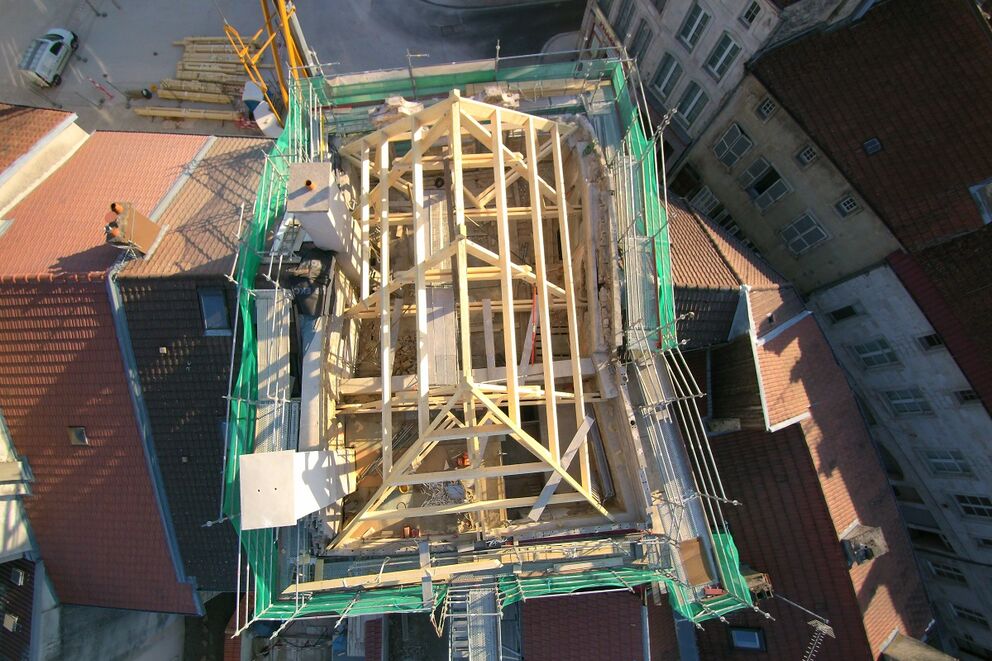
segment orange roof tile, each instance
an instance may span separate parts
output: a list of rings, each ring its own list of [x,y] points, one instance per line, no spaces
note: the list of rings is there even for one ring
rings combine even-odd
[[[46,278],[103,271],[112,264],[120,251],[104,242],[103,228],[113,201],[131,202],[140,211],[149,214],[207,140],[201,136],[141,133],[99,132],[89,138],[70,159],[52,174],[6,215],[13,223],[0,240],[0,279]]]
[[[161,224],[170,226],[151,257],[129,263],[122,272],[123,277],[166,276],[181,273],[192,275],[219,275],[228,273],[236,250],[236,234],[243,203],[247,219],[251,214],[257,185],[264,162],[263,150],[271,143],[266,138],[217,138],[158,220]]]
[[[0,174],[19,158],[29,152],[35,144],[63,122],[74,116],[73,113],[54,110],[18,106],[0,103],[0,163]]]

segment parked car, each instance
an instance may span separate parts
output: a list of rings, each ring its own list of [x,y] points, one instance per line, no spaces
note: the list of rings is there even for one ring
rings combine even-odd
[[[68,30],[60,28],[53,28],[41,37],[34,39],[25,52],[19,64],[18,68],[28,73],[34,82],[46,87],[58,86],[62,82],[61,74],[65,68],[72,53],[79,47],[79,41],[76,34]]]

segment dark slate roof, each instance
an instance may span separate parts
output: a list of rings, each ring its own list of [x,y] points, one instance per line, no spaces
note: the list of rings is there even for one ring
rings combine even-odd
[[[982,226],[982,219],[968,188],[992,177],[992,133],[989,129],[989,109],[992,105],[992,42],[988,27],[970,0],[890,0],[877,3],[862,19],[835,29],[822,29],[793,40],[757,60],[752,71],[781,102],[868,201],[904,245],[912,251]],[[882,150],[872,156],[862,145],[874,137],[880,141]]]
[[[13,633],[0,625],[0,658],[14,660],[27,659],[30,647],[34,598],[35,570],[35,563],[24,558],[0,564],[0,621],[3,614],[10,614],[17,617],[17,628]],[[13,580],[14,570],[20,570],[24,575],[23,585],[17,585]]]

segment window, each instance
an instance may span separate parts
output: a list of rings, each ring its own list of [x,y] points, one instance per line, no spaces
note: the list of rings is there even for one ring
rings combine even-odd
[[[3,626],[8,632],[15,633],[20,631],[19,619],[16,615],[9,613],[5,613],[3,619]]]
[[[666,4],[666,0],[652,0],[652,3],[659,14],[663,12]]]
[[[790,224],[783,228],[780,232],[782,238],[793,253],[799,255],[804,253],[813,247],[829,238],[825,231],[820,227],[811,213],[806,212]]]
[[[13,568],[11,571],[10,579],[12,583],[16,586],[21,586],[25,585],[27,576],[26,572],[22,569],[18,568]]]
[[[769,97],[765,97],[756,108],[755,113],[762,121],[766,120],[774,113],[777,108],[777,104]]]
[[[984,647],[972,641],[960,638],[955,638],[954,641],[959,651],[969,654],[979,659],[992,659],[992,650]]]
[[[653,31],[649,28],[645,20],[641,19],[634,37],[631,44],[630,52],[639,64],[642,62],[648,46],[653,38]]]
[[[976,538],[975,540],[978,546],[982,548],[988,549],[992,549],[992,538]]]
[[[708,102],[708,97],[696,82],[692,80],[686,88],[678,104],[678,114],[683,124],[687,129],[697,119]]]
[[[711,52],[706,63],[706,68],[717,80],[721,79],[733,63],[740,52],[741,48],[732,38],[728,33],[724,33]]]
[[[992,518],[992,501],[988,497],[963,494],[956,494],[955,498],[963,514],[976,517],[985,518]]]
[[[975,390],[971,389],[965,389],[953,392],[959,404],[966,404],[975,403],[980,400],[979,396]]]
[[[952,475],[957,476],[966,475],[970,475],[972,471],[962,452],[958,450],[936,449],[925,449],[923,453],[930,469],[935,475]]]
[[[682,24],[678,33],[678,39],[691,51],[698,42],[710,20],[710,16],[702,9],[698,3],[693,3]]]
[[[763,651],[766,649],[764,635],[762,629],[743,627],[730,627],[731,647],[735,649]]]
[[[693,196],[689,201],[690,206],[703,214],[708,216],[715,208],[721,204],[719,200],[707,186],[702,186]]]
[[[989,624],[987,620],[983,614],[977,611],[952,603],[951,602],[951,607],[956,617],[959,619],[988,628]]]
[[[927,414],[933,410],[919,388],[908,388],[889,391],[884,393],[893,411],[898,415]]]
[[[942,551],[953,552],[954,550],[944,535],[938,532],[909,525],[907,525],[907,530],[912,544],[918,548]]]
[[[613,0],[598,0],[598,5],[603,15],[608,18],[613,4]]]
[[[68,438],[71,445],[84,446],[90,445],[87,436],[85,426],[69,426],[67,429]]]
[[[50,48],[50,53],[54,55],[58,55],[61,51],[63,46],[62,42],[55,42]]]
[[[748,4],[746,8],[739,18],[744,25],[748,27],[752,26],[760,12],[761,8],[757,1],[753,1]]]
[[[863,149],[867,155],[874,155],[882,150],[882,144],[879,139],[873,137],[863,143]]]
[[[614,27],[617,37],[622,41],[626,41],[626,34],[632,20],[634,5],[633,0],[623,0],[614,23]]]
[[[651,82],[651,86],[662,100],[667,100],[677,84],[682,74],[682,67],[678,61],[669,53],[665,53]]]
[[[747,134],[742,130],[738,124],[734,123],[728,129],[714,147],[714,151],[718,159],[727,167],[731,167],[752,147],[753,143]]]
[[[891,485],[896,499],[897,501],[910,503],[923,504],[924,502],[923,498],[915,488],[904,485]]]
[[[842,217],[850,216],[860,210],[860,206],[856,199],[852,196],[846,196],[835,204],[835,208]]]
[[[957,567],[939,562],[927,560],[931,572],[935,577],[960,584],[968,584],[965,576]]]
[[[924,351],[931,351],[944,347],[944,342],[941,336],[936,333],[926,335],[917,337],[917,342]]]
[[[833,310],[827,313],[828,318],[835,324],[839,322],[856,316],[860,314],[854,305],[847,305]]]
[[[811,145],[807,145],[796,154],[796,159],[801,166],[806,166],[813,162],[817,158],[818,154],[815,148]]]
[[[207,335],[231,335],[231,329],[227,304],[224,290],[220,287],[200,289],[198,292],[205,333]]]
[[[861,344],[855,345],[852,348],[866,368],[898,364],[899,360],[894,351],[885,338],[881,337]]]
[[[986,181],[969,188],[969,191],[974,199],[985,224],[992,224],[992,178]]]
[[[780,199],[791,190],[788,184],[770,164],[765,158],[759,157],[752,164],[738,179],[739,184],[746,190],[758,208],[764,210]]]

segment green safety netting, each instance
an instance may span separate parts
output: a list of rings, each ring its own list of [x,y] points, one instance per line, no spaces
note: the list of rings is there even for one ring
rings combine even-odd
[[[253,451],[257,392],[257,363],[252,294],[267,233],[284,213],[289,162],[309,149],[311,137],[311,103],[332,107],[332,113],[347,114],[349,105],[372,103],[393,95],[416,96],[438,95],[468,84],[504,81],[546,81],[581,78],[611,81],[616,97],[616,108],[634,157],[643,160],[644,212],[636,229],[652,239],[657,277],[658,327],[666,329],[659,342],[662,349],[676,345],[668,230],[659,193],[657,165],[650,153],[657,146],[646,136],[636,101],[630,92],[621,61],[595,60],[499,68],[485,62],[454,66],[457,72],[416,75],[412,81],[405,71],[370,74],[367,80],[311,78],[296,82],[284,131],[269,153],[260,182],[251,224],[239,250],[236,274],[239,286],[238,313],[242,321],[240,363],[232,386],[223,508],[237,530],[255,585],[243,587],[254,594],[254,618],[277,620],[318,615],[427,611],[420,586],[335,591],[315,594],[310,598],[279,599],[279,551],[275,529],[239,530],[239,456]],[[703,610],[686,588],[657,571],[628,568],[538,579],[501,578],[500,584],[504,599],[509,601],[596,588],[631,587],[657,581],[667,584],[674,609],[697,622],[750,604],[750,595],[737,566],[719,568],[730,595],[709,600]],[[726,547],[727,552],[717,556],[737,559],[737,551],[729,535],[714,534],[715,543]],[[444,598],[444,585],[434,588],[435,603]],[[354,116],[367,118],[367,110],[359,108]]]

